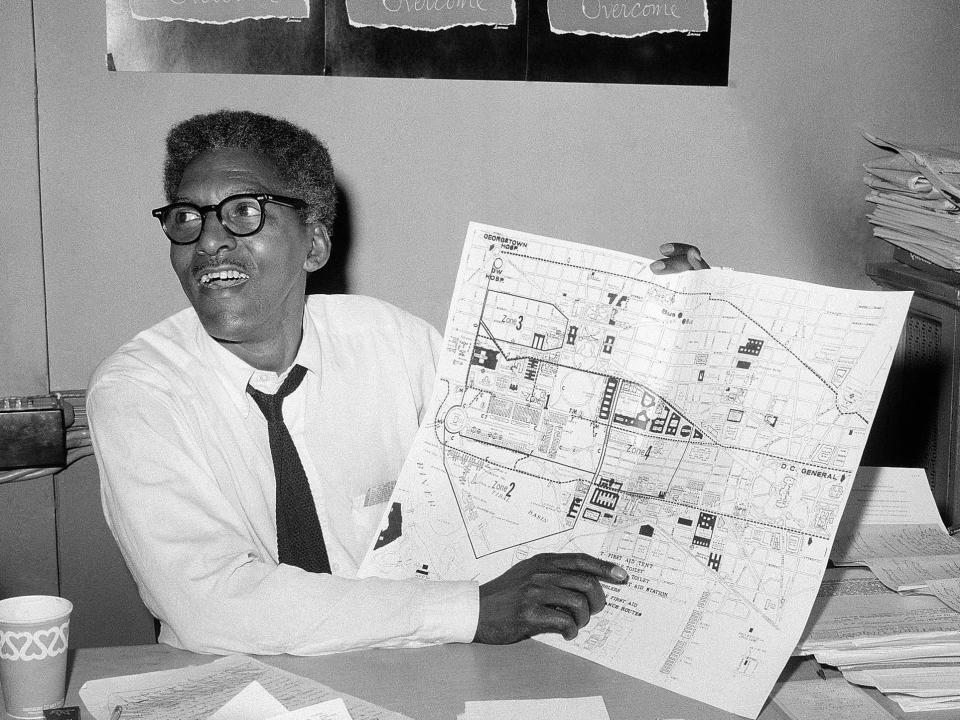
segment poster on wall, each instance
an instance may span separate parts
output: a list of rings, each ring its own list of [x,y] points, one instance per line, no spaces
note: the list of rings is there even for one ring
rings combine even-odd
[[[250,73],[380,77],[726,86],[727,82],[732,0],[675,0],[655,3],[606,0],[219,0],[107,0],[107,68],[120,71]]]
[[[327,29],[326,61],[330,75],[347,76],[500,80],[525,80],[527,0],[326,0],[325,21]]]
[[[629,3],[598,0],[542,0],[530,4],[528,80],[555,81],[727,86],[731,16],[731,0],[679,0],[667,3]]]
[[[324,35],[323,12],[316,12],[316,3],[311,0],[237,0],[211,3],[199,0],[106,0],[107,69],[120,71],[185,72],[311,75],[324,73]]]

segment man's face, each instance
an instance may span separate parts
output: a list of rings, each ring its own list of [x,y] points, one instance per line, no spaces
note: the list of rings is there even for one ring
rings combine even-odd
[[[232,351],[242,355],[244,343],[251,347],[279,339],[286,333],[286,339],[299,342],[307,272],[319,268],[326,261],[326,235],[321,225],[303,223],[297,209],[266,202],[264,226],[257,234],[237,238],[219,223],[215,212],[207,212],[199,240],[189,245],[171,244],[170,260],[182,286],[208,334],[221,342],[241,344]],[[175,200],[189,202],[198,206],[215,205],[231,194],[263,192],[289,196],[289,189],[270,160],[260,154],[238,149],[222,149],[202,153],[187,166],[177,190]]]

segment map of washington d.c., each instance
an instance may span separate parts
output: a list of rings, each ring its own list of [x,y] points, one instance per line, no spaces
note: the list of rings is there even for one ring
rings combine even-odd
[[[911,294],[846,290],[719,269],[655,277],[642,257],[471,223],[468,231],[448,319],[434,394],[361,575],[490,580],[516,562],[538,552],[586,552],[616,562],[631,573],[626,586],[605,585],[608,604],[571,642],[549,634],[538,639],[622,672],[741,715],[756,717],[796,643],[810,611],[895,351]]]

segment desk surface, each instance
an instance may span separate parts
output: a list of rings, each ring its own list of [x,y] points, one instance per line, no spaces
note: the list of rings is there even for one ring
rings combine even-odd
[[[733,720],[739,717],[643,682],[530,639],[512,646],[448,645],[410,650],[373,650],[317,657],[263,656],[258,659],[418,720],[454,720],[467,700],[603,696],[611,720],[656,720],[662,718],[683,718],[687,720]],[[214,656],[198,655],[161,645],[106,648],[86,648],[70,652],[67,705],[81,705],[79,688],[86,680],[201,664],[214,660]],[[895,705],[873,693],[897,717],[913,717],[925,720],[944,720],[957,715],[939,712],[901,715]],[[811,665],[788,666],[784,676],[802,680],[814,677]],[[760,716],[760,720],[789,720],[779,707],[768,702]]]

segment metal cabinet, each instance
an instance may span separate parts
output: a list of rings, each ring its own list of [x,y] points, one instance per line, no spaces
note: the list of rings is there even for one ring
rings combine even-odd
[[[960,523],[960,493],[958,489],[958,433],[960,354],[958,343],[960,324],[960,278],[938,278],[922,270],[897,262],[867,264],[866,273],[882,288],[913,291],[914,295],[905,325],[861,464],[883,466],[924,467],[934,496],[945,523],[949,526]]]

